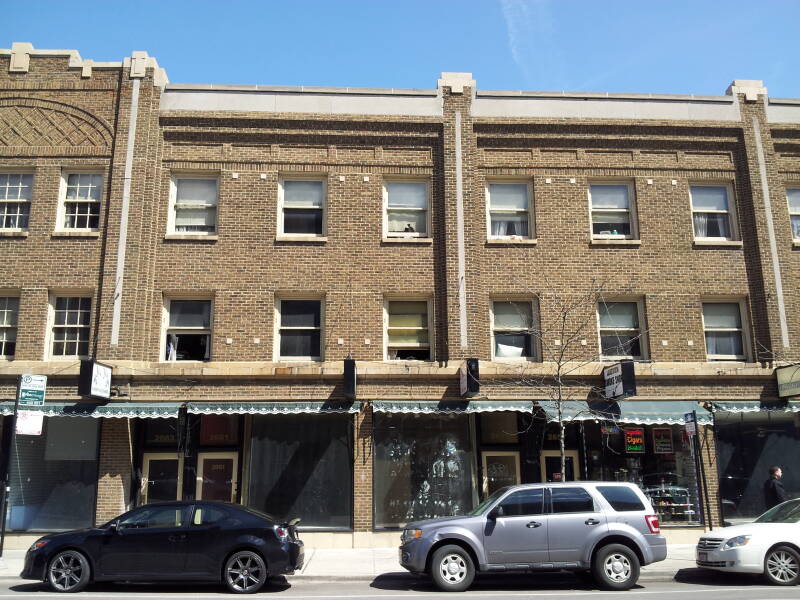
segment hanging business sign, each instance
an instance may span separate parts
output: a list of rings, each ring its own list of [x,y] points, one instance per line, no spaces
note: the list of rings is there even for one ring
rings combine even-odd
[[[469,398],[477,396],[480,392],[479,371],[479,360],[475,358],[466,358],[462,364],[459,370],[460,393],[462,397]]]
[[[24,374],[20,376],[19,385],[18,396],[19,406],[35,406],[44,404],[47,384],[47,376],[41,375]]]
[[[652,428],[653,446],[653,450],[655,454],[673,454],[674,452],[672,433],[671,428]]]
[[[694,412],[684,413],[685,430],[687,435],[692,436],[696,435],[697,431],[695,414]]]
[[[628,428],[624,430],[625,438],[625,445],[626,453],[632,454],[645,453],[645,445],[644,428]]]
[[[610,400],[635,396],[637,392],[636,388],[635,373],[634,365],[632,361],[623,361],[603,368],[603,374],[605,386],[605,398]]]
[[[78,394],[85,398],[100,400],[109,400],[111,396],[112,367],[92,360],[82,360],[80,369],[78,389]]]
[[[42,434],[44,414],[40,411],[19,410],[17,413],[16,424],[16,435],[31,435],[38,436]]]
[[[789,365],[791,366],[780,367],[775,369],[778,391],[778,396],[782,398],[787,397],[800,395],[800,365]]]

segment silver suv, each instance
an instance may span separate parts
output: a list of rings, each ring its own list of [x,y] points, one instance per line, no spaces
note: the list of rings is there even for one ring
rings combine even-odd
[[[497,490],[469,514],[410,523],[403,532],[400,550],[400,564],[411,572],[429,575],[440,590],[447,591],[464,591],[471,585],[476,572],[567,570],[590,573],[603,589],[626,590],[635,585],[642,565],[664,560],[667,554],[666,540],[660,533],[658,519],[648,499],[637,486],[626,483],[596,482],[570,482],[514,486]]]

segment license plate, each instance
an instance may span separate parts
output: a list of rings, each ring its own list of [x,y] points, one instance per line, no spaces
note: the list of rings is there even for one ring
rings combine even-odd
[[[698,555],[698,559],[701,561],[707,561],[707,552],[699,552]]]

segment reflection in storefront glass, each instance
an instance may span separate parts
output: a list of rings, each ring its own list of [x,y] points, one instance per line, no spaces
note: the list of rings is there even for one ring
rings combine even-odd
[[[375,528],[400,527],[411,521],[450,515],[467,514],[474,506],[474,482],[472,460],[472,447],[469,432],[469,421],[467,415],[417,415],[376,413],[374,417],[374,508]]]

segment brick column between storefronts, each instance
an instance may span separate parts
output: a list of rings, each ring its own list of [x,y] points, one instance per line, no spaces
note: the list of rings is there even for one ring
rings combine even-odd
[[[354,517],[353,524],[355,532],[370,532],[373,527],[372,499],[373,495],[372,485],[373,481],[373,415],[371,406],[365,406],[363,410],[355,416],[354,457],[354,504],[353,509]]]
[[[132,448],[131,431],[132,425],[129,419],[115,418],[117,419],[103,419],[101,426],[96,515],[95,522],[100,524],[109,520],[128,509],[132,480]]]
[[[705,472],[709,509],[713,527],[720,527],[722,523],[720,510],[719,483],[717,459],[715,440],[713,427],[709,426],[700,426],[698,439],[700,446],[700,454]],[[707,521],[706,526],[710,525]]]

